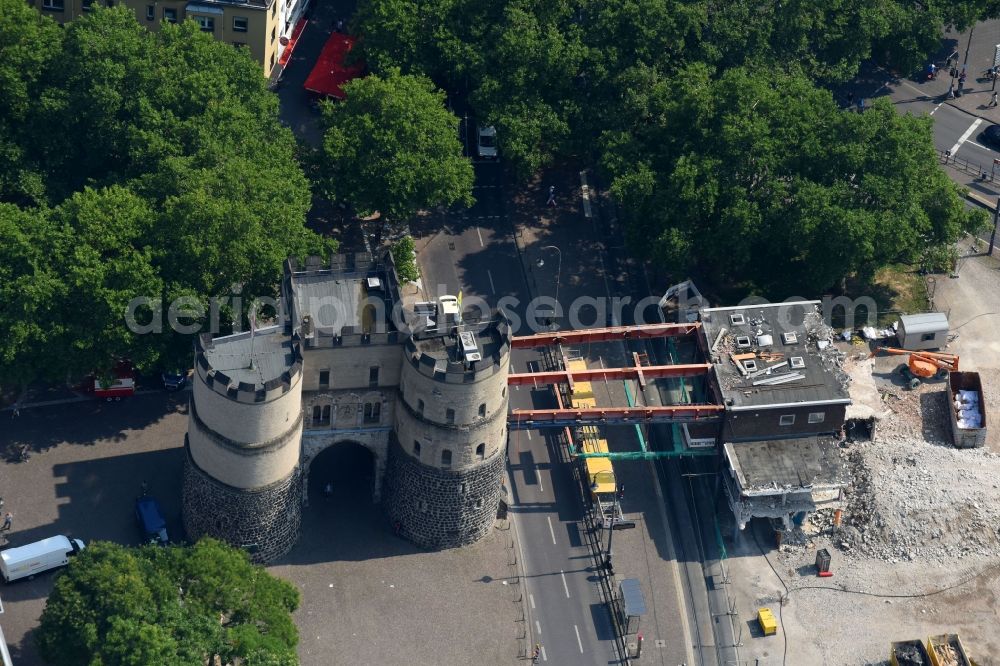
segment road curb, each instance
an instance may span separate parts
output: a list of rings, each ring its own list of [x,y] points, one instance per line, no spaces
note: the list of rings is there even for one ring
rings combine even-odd
[[[965,194],[966,198],[973,202],[986,208],[991,211],[996,211],[997,203],[986,198],[986,197],[971,190],[967,190]]]

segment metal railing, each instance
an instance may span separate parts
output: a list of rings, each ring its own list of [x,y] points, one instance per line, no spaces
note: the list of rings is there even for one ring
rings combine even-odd
[[[936,149],[942,165],[951,167],[964,173],[980,178],[983,182],[994,183],[1000,186],[1000,165],[997,161],[985,165],[979,162],[972,161],[967,159],[952,155],[950,150]]]

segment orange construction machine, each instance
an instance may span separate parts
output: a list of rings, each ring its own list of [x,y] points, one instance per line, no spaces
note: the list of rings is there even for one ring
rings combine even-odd
[[[872,355],[880,353],[899,355],[909,354],[906,365],[901,366],[900,372],[910,389],[916,389],[924,379],[936,378],[943,379],[947,377],[950,372],[959,371],[959,356],[952,354],[940,352],[916,351],[890,347],[882,347],[875,350]]]

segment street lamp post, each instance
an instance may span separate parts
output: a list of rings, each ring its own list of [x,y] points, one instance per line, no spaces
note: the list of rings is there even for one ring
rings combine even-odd
[[[557,254],[557,271],[556,282],[555,299],[558,304],[559,298],[559,291],[561,271],[561,251],[557,246],[551,245],[541,247],[539,251],[550,250],[555,250]],[[540,258],[537,262],[538,267],[544,266],[544,260]]]

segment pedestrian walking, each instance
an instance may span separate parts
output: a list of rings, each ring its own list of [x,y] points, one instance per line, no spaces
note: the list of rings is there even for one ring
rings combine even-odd
[[[853,92],[849,92],[847,96],[848,105],[849,107],[854,105],[855,96]]]
[[[7,512],[4,517],[2,527],[0,527],[0,531],[10,531],[12,526],[12,514],[9,512]]]
[[[857,104],[858,111],[859,113],[863,113],[865,109],[865,101],[863,97],[858,99]]]
[[[540,656],[540,652],[541,648],[540,644],[536,643],[532,655],[532,663],[537,664]]]
[[[999,106],[998,105],[998,92],[993,92],[990,104],[990,106],[995,107]]]
[[[554,186],[549,187],[547,205],[550,206],[556,206],[555,197],[555,190]]]
[[[339,34],[343,32],[344,23],[342,19],[338,19],[336,23],[336,30]]]

